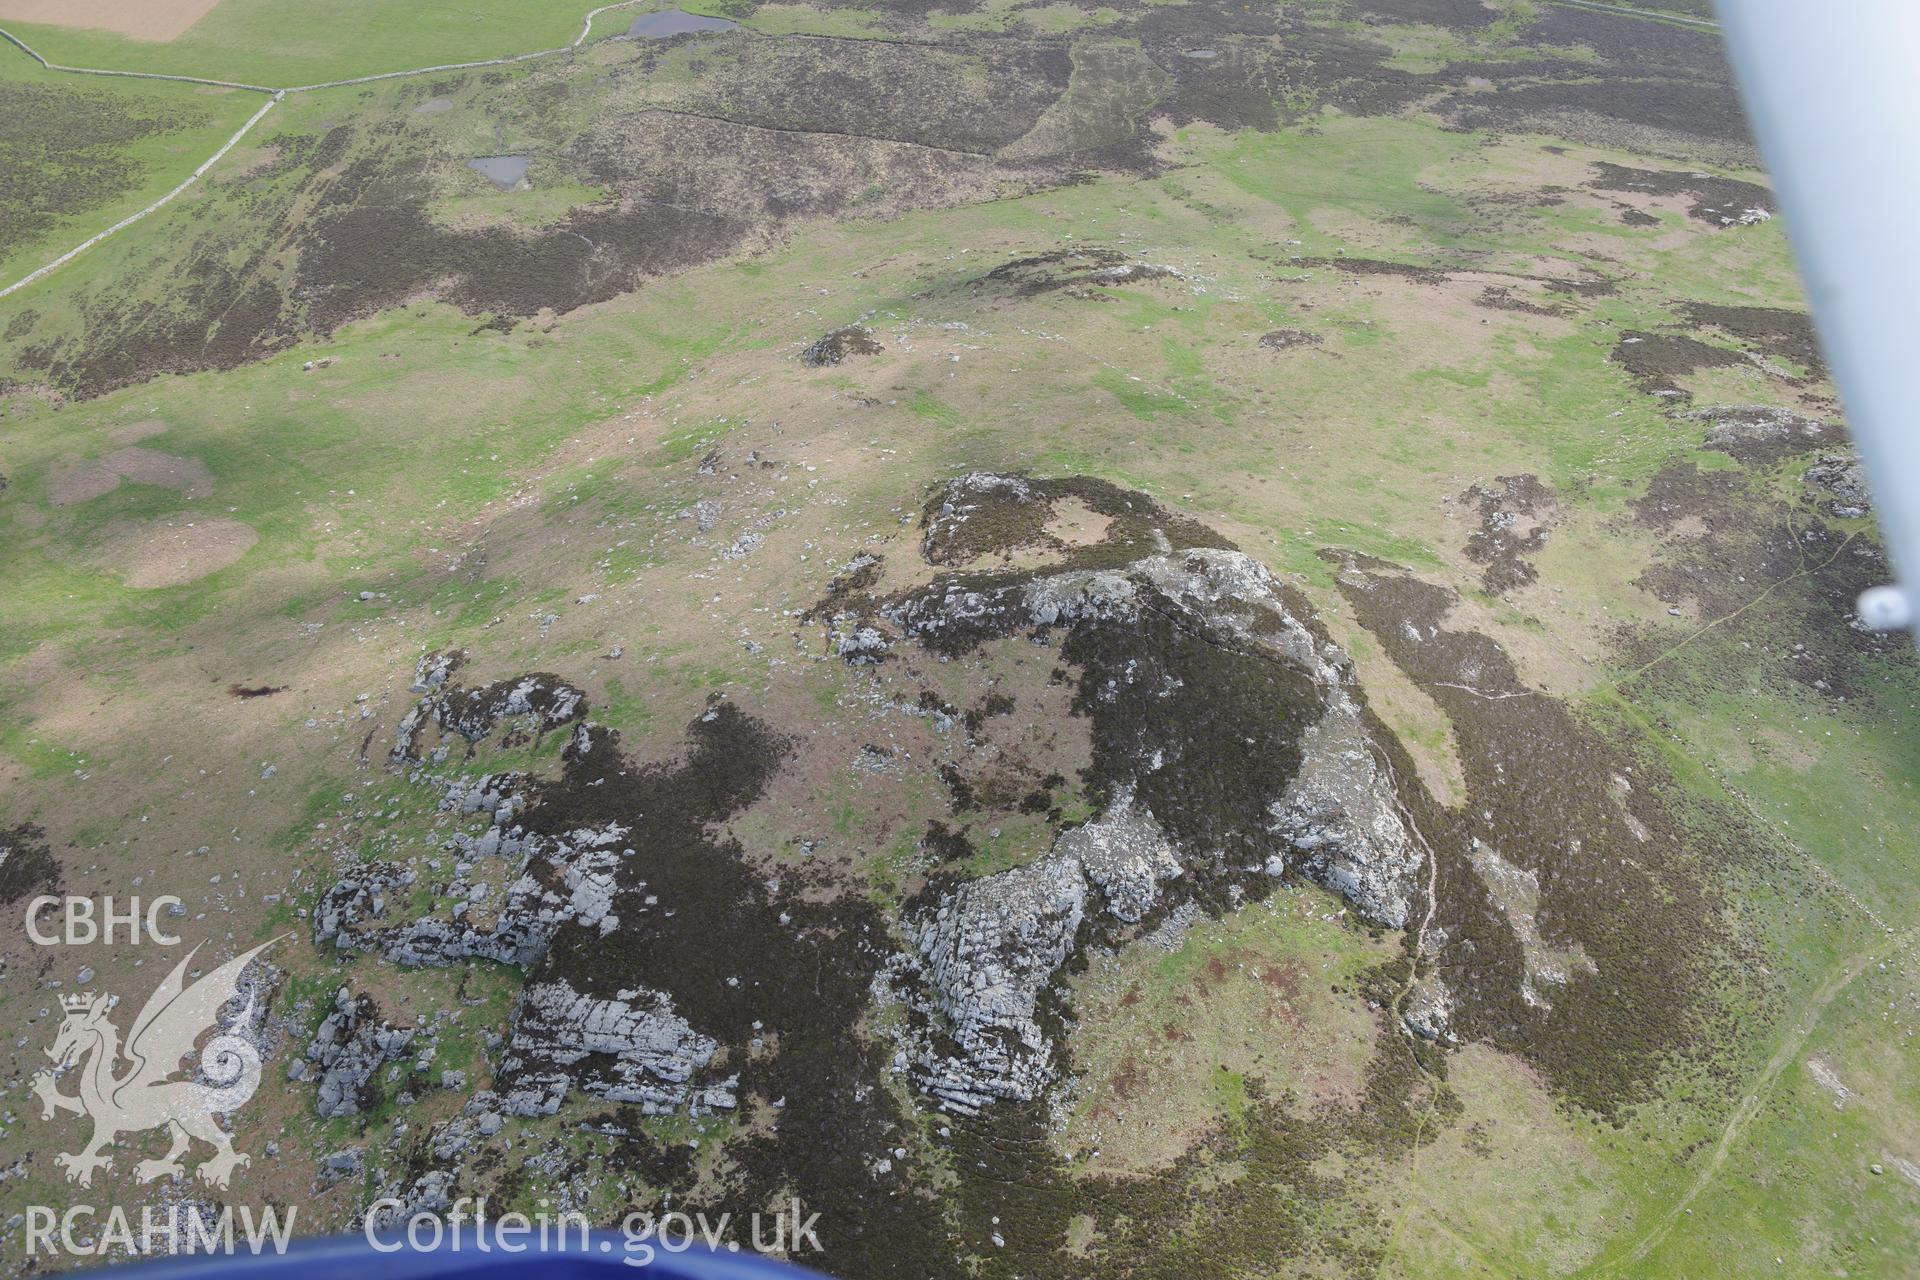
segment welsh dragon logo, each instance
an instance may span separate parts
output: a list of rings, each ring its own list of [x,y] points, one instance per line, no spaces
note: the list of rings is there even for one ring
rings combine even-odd
[[[92,993],[62,996],[64,1019],[47,1056],[55,1066],[37,1073],[32,1083],[47,1120],[62,1111],[89,1116],[96,1127],[84,1150],[54,1157],[70,1182],[89,1187],[96,1169],[111,1168],[112,1156],[103,1150],[120,1134],[165,1128],[173,1145],[164,1157],[137,1162],[134,1176],[142,1183],[186,1174],[181,1160],[195,1138],[215,1149],[196,1169],[199,1179],[213,1188],[226,1189],[235,1169],[251,1163],[214,1118],[237,1110],[253,1096],[262,1077],[259,1050],[237,1030],[252,1023],[256,1002],[251,991],[244,1010],[206,1045],[199,1058],[199,1078],[173,1079],[201,1036],[218,1025],[221,1010],[239,994],[242,971],[277,938],[232,959],[187,988],[182,979],[198,947],[181,960],[147,1000],[132,1023],[123,1048],[119,1030],[108,1017],[119,1001]],[[56,1080],[71,1069],[78,1074],[79,1094],[70,1097],[57,1091]]]

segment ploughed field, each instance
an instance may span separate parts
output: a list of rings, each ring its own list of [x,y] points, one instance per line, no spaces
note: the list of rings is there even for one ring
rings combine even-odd
[[[0,303],[0,897],[176,895],[205,969],[266,941],[250,1037],[267,1083],[230,1121],[242,1166],[224,1189],[136,1176],[164,1139],[128,1134],[87,1193],[103,1204],[298,1203],[301,1231],[353,1230],[376,1199],[437,1213],[464,1196],[617,1224],[634,1209],[753,1213],[803,1199],[835,1275],[1901,1275],[1920,1240],[1920,1056],[1915,1049],[1916,664],[1910,645],[1859,628],[1853,598],[1890,575],[1867,491],[1715,35],[1692,26],[1544,4],[1418,0],[1078,5],[942,4],[618,8],[550,57],[289,93],[181,196]],[[0,61],[0,148],[25,178],[0,197],[1,288],[167,192],[266,101],[250,90],[67,74]],[[278,52],[247,37],[272,4],[225,0],[169,41],[22,26],[52,61],[286,86],[565,46],[585,19],[493,4],[355,38],[357,3]],[[165,970],[138,946],[45,946],[0,934],[0,1219],[80,1194],[63,1176],[84,1121],[44,1118],[32,1084],[74,991],[143,999]],[[32,1263],[20,1224],[0,1228],[8,1268]]]

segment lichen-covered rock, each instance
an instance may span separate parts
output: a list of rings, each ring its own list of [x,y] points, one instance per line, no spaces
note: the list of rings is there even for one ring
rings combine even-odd
[[[1302,743],[1302,764],[1283,795],[1270,806],[1274,830],[1293,846],[1307,875],[1345,897],[1365,920],[1394,928],[1405,928],[1418,886],[1422,855],[1409,836],[1388,779],[1383,773],[1354,706],[1343,694],[1336,694],[1325,717],[1307,730]]]
[[[995,1099],[1032,1100],[1055,1076],[1051,1044],[1037,1022],[1038,1001],[1069,953],[1087,905],[1086,878],[1076,859],[1052,855],[1031,864],[960,886],[915,927],[913,941],[933,1005],[941,1015],[953,1052],[924,1047],[919,1056],[923,1085],[947,1108],[971,1115]]]
[[[1824,454],[1804,472],[1803,479],[1808,488],[1823,491],[1828,495],[1827,505],[1832,514],[1844,518],[1858,518],[1866,516],[1873,508],[1867,480],[1858,457],[1850,453]]]
[[[578,991],[563,977],[529,983],[521,997],[500,1075],[506,1092],[501,1109],[510,1115],[551,1114],[574,1086],[609,1101],[638,1104],[645,1114],[675,1110],[690,1101],[692,1077],[711,1061],[719,1046],[676,1013],[669,997],[657,991],[626,990],[614,998],[597,998]],[[732,1106],[732,1080],[700,1091],[700,1101],[709,1106]]]
[[[1455,998],[1447,985],[1437,974],[1426,974],[1416,980],[1406,999],[1402,1021],[1411,1032],[1435,1043],[1458,1044],[1458,1038],[1450,1027]]]
[[[389,763],[400,769],[415,759],[419,734],[428,721],[473,743],[487,736],[503,721],[520,720],[531,733],[546,733],[584,716],[587,704],[583,692],[551,673],[533,673],[474,690],[451,685],[449,677],[457,669],[464,655],[431,654],[421,660],[412,689],[425,694],[397,725]]]
[[[361,1113],[371,1101],[372,1075],[384,1064],[408,1056],[416,1032],[411,1029],[395,1028],[376,1022],[371,1000],[365,997],[355,998],[344,985],[337,991],[333,1009],[322,1021],[297,1073],[289,1071],[297,1079],[312,1077],[316,1079],[316,1112],[325,1119]]]
[[[416,884],[417,872],[387,862],[350,866],[317,905],[314,916],[314,940],[346,949],[377,952],[395,963],[440,966],[479,957],[526,968],[542,958],[559,926],[570,921],[610,935],[621,923],[614,907],[620,861],[630,852],[628,828],[616,823],[597,830],[581,829],[557,838],[528,833],[516,820],[526,805],[520,775],[504,774],[451,782],[440,808],[454,813],[490,812],[494,824],[478,836],[457,833],[451,840],[464,868],[445,887],[446,896],[455,900],[451,919],[435,915],[385,924],[400,892]],[[511,869],[498,882],[468,880],[474,866],[503,858]]]
[[[1086,877],[1104,892],[1107,912],[1126,923],[1136,923],[1154,907],[1161,882],[1178,878],[1183,870],[1170,841],[1151,813],[1134,802],[1130,793],[1095,819],[1061,833],[1054,846],[1057,855],[1078,861]]]

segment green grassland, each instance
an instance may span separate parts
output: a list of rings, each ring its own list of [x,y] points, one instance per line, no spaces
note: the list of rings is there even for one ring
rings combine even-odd
[[[1787,679],[1730,680],[1758,635],[1807,625],[1792,583],[1758,601],[1747,623],[1690,635],[1637,580],[1670,548],[1634,522],[1634,504],[1671,463],[1731,468],[1611,358],[1618,332],[1673,323],[1675,301],[1802,306],[1780,223],[1716,231],[1664,207],[1648,229],[1577,189],[1591,162],[1645,163],[1633,152],[1521,133],[1460,133],[1418,116],[1361,118],[1328,111],[1280,133],[1183,124],[1157,141],[1160,168],[884,218],[825,220],[582,308],[492,328],[446,301],[394,307],[225,370],[160,377],[82,401],[22,394],[0,403],[0,812],[45,826],[65,859],[115,883],[181,854],[293,896],[340,850],[368,859],[437,833],[424,793],[378,767],[422,649],[466,646],[484,678],[541,668],[578,682],[643,759],[666,759],[716,689],[853,744],[872,732],[871,683],[833,663],[794,621],[856,549],[910,561],[924,485],[959,470],[1004,469],[1107,477],[1218,526],[1365,643],[1320,553],[1343,548],[1393,560],[1451,588],[1535,687],[1668,766],[1701,803],[1734,805],[1763,833],[1751,861],[1728,871],[1726,914],[1740,946],[1736,1031],[1614,1124],[1565,1105],[1520,1058],[1475,1045],[1448,1056],[1449,1115],[1425,1145],[1354,1149],[1337,1157],[1382,1275],[1898,1275],[1920,1245],[1919,1190],[1894,1159],[1920,1161],[1912,879],[1920,809],[1915,666],[1900,656],[1866,660],[1866,683],[1842,702]],[[1309,889],[1198,928],[1170,955],[1134,951],[1076,981],[1102,1017],[1075,1032],[1075,1065],[1110,1080],[1141,1038],[1174,1024],[1201,1043],[1149,1065],[1147,1098],[1182,1135],[1242,1120],[1250,1074],[1274,1090],[1361,1089],[1369,1062],[1399,1045],[1363,996],[1365,973],[1398,951],[1333,917],[1335,902]],[[210,225],[256,236],[248,209],[303,190],[269,158],[351,116],[405,132],[441,220],[537,230],[608,197],[555,157],[604,101],[585,91],[499,125],[473,85],[432,118],[413,115],[423,93],[401,82],[290,98],[200,189],[0,308],[0,324],[29,306],[49,331],[78,331],[86,288],[125,279],[135,304],[167,289],[191,236]],[[506,4],[368,11],[318,26],[278,2],[231,0],[165,50],[79,33],[23,32],[59,60],[288,81],[493,54],[570,40],[578,18]],[[733,832],[776,866],[790,837],[846,842],[872,896],[894,908],[910,876],[918,821],[944,813],[939,795],[907,793],[887,816],[843,770],[749,812]],[[1539,584],[1500,599],[1462,551],[1472,519],[1450,505],[1471,483],[1526,472],[1560,495]],[[1106,143],[1160,92],[1133,46],[1096,36],[1073,47],[1068,88],[1021,143],[1040,155]],[[257,540],[229,565],[174,587],[127,586],[127,538],[157,524],[211,518],[243,524]],[[1118,246],[1173,273],[1097,290],[1016,298],[981,281],[1002,262],[1081,245]],[[210,493],[130,482],[79,502],[55,502],[66,473],[133,440],[207,467]],[[1482,278],[1575,280],[1598,263],[1617,288],[1540,314],[1478,306]],[[681,48],[620,104],[734,100]],[[548,158],[527,190],[492,191],[458,162],[499,137]],[[802,367],[797,352],[830,328],[865,322],[886,351],[827,370]],[[1796,406],[1796,389],[1752,366],[1717,373],[1716,397]],[[975,875],[1031,858],[1041,823],[982,839]],[[755,21],[864,31],[868,10],[777,7]],[[153,89],[154,101],[195,103],[200,139],[253,99]],[[1297,968],[1297,1033],[1244,969]],[[1053,10],[987,5],[946,24],[1051,26]],[[1674,628],[1657,666],[1615,643],[1621,625]],[[1442,270],[1446,281],[1341,271],[1339,256]],[[141,143],[142,182],[160,187],[180,133]],[[698,468],[717,449],[723,474],[757,453],[752,485],[717,491]],[[1064,1146],[1080,1174],[1106,1170],[1080,1146],[1093,1105],[1083,1096]],[[724,523],[703,538],[685,512],[710,491],[725,498]],[[1214,958],[1232,973],[1216,1006],[1186,1003]],[[307,948],[283,961],[318,991],[335,968]],[[553,743],[476,767],[552,768]],[[505,980],[494,980],[473,1025],[504,1025]],[[1305,329],[1318,344],[1272,351],[1261,333]],[[413,1001],[448,1000],[434,976],[406,975]],[[290,686],[255,702],[225,696],[231,682]],[[719,552],[750,527],[766,542],[739,559]],[[1407,748],[1444,750],[1445,718]],[[1841,1107],[1810,1062],[1854,1091]],[[364,134],[334,164],[374,154]]]
[[[0,286],[10,284],[45,262],[166,194],[218,149],[264,101],[259,95],[187,85],[100,78],[85,80],[46,71],[11,49],[0,61],[0,96],[9,106],[0,116],[0,151],[11,179],[0,207]]]
[[[398,7],[369,0],[331,4],[323,15],[289,0],[223,0],[185,33],[169,42],[142,41],[107,32],[21,23],[7,25],[49,60],[63,65],[139,71],[285,87],[421,67],[496,58],[564,46],[578,36],[586,13],[596,5],[562,6],[528,4],[523,0],[480,0],[476,3],[429,2]]]

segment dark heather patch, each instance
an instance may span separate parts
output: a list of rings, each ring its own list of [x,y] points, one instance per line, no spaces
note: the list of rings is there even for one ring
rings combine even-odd
[[[241,699],[254,699],[271,696],[285,691],[288,686],[276,686],[266,685],[248,686],[233,682],[228,689],[229,696]]]
[[[1726,306],[1695,302],[1683,302],[1678,305],[1679,312],[1693,324],[1715,327],[1738,339],[1742,344],[1763,354],[1791,361],[1802,367],[1810,378],[1823,378],[1826,373],[1826,366],[1810,316],[1798,310],[1753,306]]]
[[[1155,531],[1162,533],[1174,548],[1205,546],[1232,549],[1232,545],[1199,521],[1166,510],[1146,496],[1090,477],[1042,478],[1014,476],[993,478],[995,483],[974,486],[969,478],[933,487],[922,511],[922,555],[929,563],[939,566],[963,565],[983,557],[1038,547],[1063,558],[1049,572],[1065,568],[1117,567],[1150,554],[1156,548]],[[1044,532],[1060,500],[1073,498],[1112,521],[1101,543],[1074,547]],[[1015,574],[999,585],[1026,581],[1032,574]]]
[[[217,183],[221,200],[246,212],[245,219],[223,218],[221,204],[197,205],[181,214],[179,244],[155,249],[144,269],[167,278],[168,289],[135,299],[109,284],[74,297],[75,323],[12,350],[19,366],[63,393],[83,399],[160,374],[229,369],[418,297],[435,297],[500,326],[546,311],[563,313],[631,291],[652,277],[686,270],[735,251],[748,236],[777,237],[800,219],[880,215],[1065,182],[1072,173],[1057,163],[1007,167],[974,150],[934,149],[790,121],[764,127],[655,110],[587,116],[585,124],[544,141],[539,155],[562,175],[611,191],[619,198],[578,207],[543,228],[442,225],[430,212],[443,184],[433,143],[409,114],[278,140],[279,156],[261,171]],[[538,70],[524,83],[483,74],[477,106],[571,116],[560,108],[589,91]],[[1032,102],[992,127],[1010,137],[1022,134],[1056,92],[1041,77],[1028,87]],[[644,58],[628,66],[594,70],[594,93],[644,69]],[[1013,51],[995,63],[1004,81],[1043,56]],[[974,117],[964,112],[938,117],[935,132]],[[821,42],[758,41],[755,45],[794,47]]]
[[[471,743],[487,736],[504,717],[529,716],[541,734],[583,716],[587,705],[582,693],[552,673],[534,673],[521,677],[508,678],[482,688],[445,687],[434,704],[434,718],[443,728],[460,734]]]
[[[60,882],[60,869],[45,842],[45,831],[34,824],[22,824],[0,833],[0,903],[12,904],[26,897],[55,889]]]
[[[648,1188],[656,1193],[679,1198],[692,1191],[698,1177],[697,1160],[699,1151],[682,1141],[668,1141],[652,1137],[644,1128],[648,1118],[638,1106],[623,1106],[582,1121],[582,1128],[613,1137],[613,1144],[600,1158],[606,1167],[638,1175]]]
[[[1660,218],[1629,206],[1622,206],[1620,213],[1621,222],[1626,225],[1637,227],[1648,227],[1660,225]]]
[[[1357,6],[1363,13],[1397,22],[1419,23],[1456,28],[1476,29],[1489,25],[1499,14],[1480,0],[1359,0]]]
[[[1681,415],[1686,420],[1710,423],[1702,447],[1723,452],[1746,465],[1767,465],[1792,455],[1844,444],[1850,437],[1843,426],[1770,406],[1731,406],[1697,409]]]
[[[969,828],[964,824],[957,828],[951,828],[943,821],[931,820],[919,843],[921,848],[939,864],[963,863],[975,856],[976,850],[967,834]]]
[[[1596,191],[1691,197],[1689,216],[1717,227],[1737,225],[1752,217],[1755,210],[1771,215],[1775,207],[1773,192],[1761,185],[1699,172],[1645,170],[1598,161],[1593,165],[1595,177],[1586,184],[1588,189]]]
[[[1110,248],[1085,247],[1008,260],[970,283],[975,291],[1007,292],[1017,297],[1031,297],[1051,292],[1064,292],[1077,297],[1098,297],[1091,288],[1105,288],[1173,275],[1165,268],[1145,263]]]
[[[885,558],[875,553],[862,553],[848,562],[827,582],[826,601],[848,600],[863,596],[879,579]]]
[[[1329,268],[1353,275],[1375,275],[1399,277],[1430,285],[1444,284],[1450,277],[1446,269],[1390,261],[1340,256],[1326,257],[1301,256],[1288,258],[1286,266],[1306,269],[1317,268]]]
[[[674,103],[679,109],[773,129],[900,142],[987,155],[1025,135],[1066,88],[1073,68],[1066,39],[1031,41],[958,37],[936,43],[825,38],[761,39],[744,34],[703,52],[698,75]],[[608,73],[617,91],[652,78],[652,58],[638,58]]]
[[[1395,757],[1399,788],[1436,858],[1438,911],[1431,926],[1444,940],[1435,965],[1457,1000],[1452,1029],[1466,1040],[1483,1039],[1529,1060],[1557,1093],[1577,1105],[1610,1118],[1646,1098],[1669,1067],[1709,1052],[1726,1023],[1711,994],[1727,944],[1714,872],[1747,859],[1737,823],[1681,829],[1663,797],[1680,794],[1655,757],[1627,752],[1557,701],[1524,687],[1506,653],[1490,637],[1442,626],[1456,595],[1375,560],[1327,552],[1360,623],[1405,673],[1440,705],[1454,728],[1468,796],[1459,809],[1442,808],[1424,790],[1397,740],[1384,734],[1380,746]],[[1474,869],[1471,854],[1476,839],[1539,880],[1537,929],[1549,946],[1583,949],[1595,971],[1576,971],[1566,984],[1540,983],[1552,1010],[1528,1004],[1521,994],[1526,962],[1518,938]]]
[[[1816,498],[1801,491],[1790,500],[1776,496],[1747,471],[1702,472],[1689,460],[1664,467],[1632,507],[1637,522],[1661,536],[1661,556],[1635,583],[1669,605],[1692,604],[1702,619],[1717,619],[1710,650],[1692,660],[1706,675],[1661,660],[1683,636],[1697,629],[1699,623],[1625,630],[1617,637],[1625,664],[1641,672],[1634,678],[1688,701],[1697,696],[1689,680],[1711,680],[1721,689],[1766,686],[1785,693],[1799,686],[1833,698],[1868,696],[1880,684],[1879,664],[1920,665],[1908,637],[1869,631],[1858,625],[1855,603],[1860,592],[1893,578],[1883,547],[1870,534],[1841,532],[1825,522]],[[1684,520],[1692,531],[1677,531]]]
[[[1260,336],[1259,346],[1264,349],[1274,351],[1286,351],[1305,346],[1319,346],[1322,340],[1319,335],[1307,330],[1295,328],[1274,329]]]
[[[1469,93],[1450,95],[1440,106],[1459,126],[1472,129],[1525,129],[1537,127],[1542,116],[1575,113],[1722,142],[1748,145],[1749,135],[1738,95],[1731,85],[1683,79],[1643,78],[1615,75],[1606,78],[1518,85],[1493,94]]]
[[[105,204],[138,185],[143,175],[142,166],[126,154],[129,148],[143,140],[178,130],[184,124],[107,94],[51,85],[0,83],[0,170],[11,177],[0,189],[0,256],[8,255],[59,225],[61,220]]]
[[[1176,603],[1162,598],[1148,602],[1146,616],[1132,624],[1080,624],[1069,631],[1060,655],[1080,671],[1071,709],[1092,721],[1093,760],[1083,780],[1088,802],[1103,810],[1129,785],[1181,849],[1216,851],[1217,862],[1192,866],[1193,894],[1213,915],[1231,909],[1230,886],[1250,887],[1244,871],[1272,855],[1286,856],[1291,846],[1268,830],[1276,778],[1292,777],[1301,765],[1301,737],[1324,712],[1324,701],[1303,669],[1238,649],[1225,637],[1199,631]],[[1160,768],[1143,767],[1156,758]]]
[[[802,363],[812,367],[836,366],[850,356],[863,356],[881,354],[885,349],[864,326],[850,325],[831,331],[807,347],[801,354]]]
[[[1611,64],[1697,78],[1709,83],[1733,86],[1733,76],[1718,34],[1621,15],[1611,15],[1593,11],[1543,6],[1541,16],[1525,31],[1524,42],[1537,46],[1587,46]]]
[[[577,209],[556,225],[531,234],[498,227],[453,232],[430,220],[422,204],[355,204],[318,217],[302,239],[300,296],[312,325],[322,332],[396,305],[424,290],[434,290],[470,314],[523,317],[548,309],[562,313],[633,290],[644,277],[682,271],[731,250],[748,228],[735,219],[663,205]]]
[[[1178,125],[1202,120],[1227,130],[1275,128],[1287,120],[1310,118],[1327,105],[1357,116],[1397,112],[1431,90],[1430,79],[1387,66],[1393,50],[1364,34],[1291,18],[1275,5],[1149,5],[1130,26],[1149,55],[1175,82],[1154,112]],[[1185,55],[1203,47],[1216,55],[1206,60]]]
[[[916,1277],[956,1275],[955,1256],[936,1202],[911,1186],[904,1169],[877,1179],[871,1168],[893,1147],[914,1143],[911,1118],[883,1086],[886,1054],[859,1032],[874,972],[894,946],[878,908],[858,896],[811,901],[798,875],[786,875],[776,890],[738,843],[712,828],[759,797],[788,754],[788,743],[775,729],[717,698],[688,728],[689,749],[678,763],[638,765],[621,753],[618,733],[594,725],[580,732],[564,754],[561,778],[535,782],[523,820],[529,831],[553,835],[616,821],[633,825],[634,856],[623,861],[615,903],[623,927],[610,937],[574,923],[563,926],[527,980],[562,978],[582,992],[606,998],[633,987],[665,991],[682,1017],[723,1044],[744,1104],[766,1108],[784,1098],[776,1126],[734,1139],[711,1203],[681,1202],[686,1211],[769,1206],[801,1193],[810,1212],[819,1211],[829,1267],[839,1275]],[[756,1035],[778,1046],[774,1054],[748,1051]]]
[[[1674,380],[1702,368],[1734,367],[1746,364],[1747,360],[1741,353],[1705,343],[1685,335],[1659,334],[1637,330],[1624,330],[1611,353],[1611,361],[1626,370],[1642,393],[1678,400],[1691,399],[1690,395]]]
[[[1472,485],[1461,498],[1477,507],[1481,525],[1467,539],[1465,550],[1469,558],[1485,567],[1481,582],[1487,591],[1498,594],[1529,584],[1538,578],[1537,568],[1524,557],[1540,552],[1549,537],[1546,518],[1556,505],[1553,491],[1534,475],[1499,476],[1491,486]]]
[[[1532,301],[1514,294],[1510,286],[1486,286],[1474,300],[1476,304],[1491,309],[1546,316],[1563,316],[1567,313],[1563,307]]]

